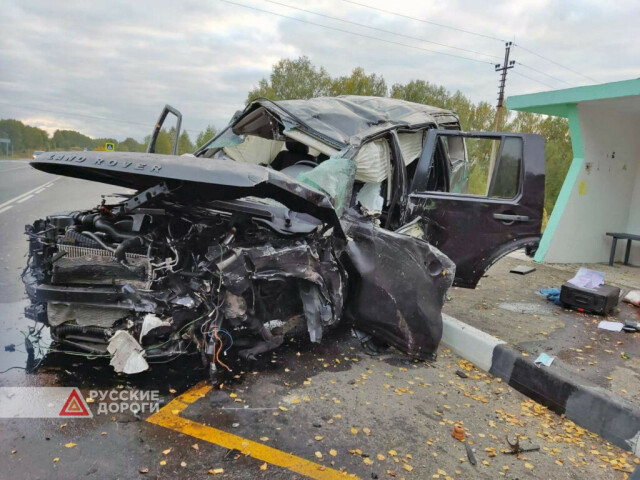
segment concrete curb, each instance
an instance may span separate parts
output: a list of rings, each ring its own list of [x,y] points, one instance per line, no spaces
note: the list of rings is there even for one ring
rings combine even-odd
[[[578,378],[571,370],[556,359],[550,367],[537,367],[532,360],[510,347],[504,342],[448,315],[443,314],[443,336],[441,341],[455,353],[478,367],[507,382],[510,386],[557,413],[562,414],[581,427],[599,435],[608,441],[640,457],[640,408],[621,397],[607,390]]]

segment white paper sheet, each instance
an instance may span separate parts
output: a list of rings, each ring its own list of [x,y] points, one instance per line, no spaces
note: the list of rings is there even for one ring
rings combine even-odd
[[[576,275],[571,279],[567,281],[574,285],[582,288],[586,288],[593,289],[598,287],[604,284],[605,275],[603,272],[592,270],[582,267],[581,266]]]

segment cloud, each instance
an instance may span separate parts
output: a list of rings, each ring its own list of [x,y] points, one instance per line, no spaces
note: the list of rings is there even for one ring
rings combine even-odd
[[[365,38],[213,0],[168,1],[81,1],[11,0],[4,3],[0,26],[3,36],[0,52],[0,118],[18,118],[47,129],[72,128],[96,137],[114,136],[122,140],[129,135],[139,139],[149,133],[163,105],[168,102],[183,111],[184,125],[192,137],[211,123],[222,128],[234,112],[242,107],[247,94],[280,58],[308,55],[316,65],[322,65],[333,75],[347,75],[356,65],[384,76],[389,84],[420,78],[458,90],[476,100],[495,102],[498,78],[490,62],[499,62],[504,50],[500,42],[376,11],[339,0],[304,1],[277,0],[301,8],[414,37],[481,52],[497,57],[480,56],[328,19],[259,0],[237,0],[253,7],[371,37]],[[366,5],[510,40],[553,60],[603,82],[640,76],[640,52],[628,46],[638,44],[636,21],[640,16],[640,3],[629,1],[565,1],[478,2],[425,0],[390,4],[382,0],[358,0]],[[516,47],[511,57],[522,63],[513,71],[558,88],[567,87],[558,78],[577,85],[589,82],[584,78]],[[509,75],[507,94],[515,94],[550,89],[544,85],[518,75]],[[419,48],[484,59],[487,63],[478,63],[423,51]],[[386,43],[377,39],[419,47],[410,48]]]

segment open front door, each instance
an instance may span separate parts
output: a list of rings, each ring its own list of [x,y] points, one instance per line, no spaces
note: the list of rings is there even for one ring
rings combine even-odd
[[[545,158],[543,137],[534,134],[490,133],[467,133],[444,130],[430,130],[412,182],[405,223],[420,215],[424,220],[427,241],[441,250],[457,265],[454,285],[474,288],[487,269],[501,257],[512,251],[525,247],[530,251],[534,251],[540,239],[544,199]]]

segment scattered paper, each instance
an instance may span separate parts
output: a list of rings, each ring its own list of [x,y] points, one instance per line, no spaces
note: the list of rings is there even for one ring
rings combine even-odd
[[[582,267],[581,266],[576,275],[571,279],[567,281],[574,285],[579,287],[584,288],[594,289],[604,284],[605,275],[603,272],[592,270]]]
[[[600,321],[599,325],[598,323],[598,328],[610,331],[619,332],[621,331],[624,325],[624,324],[619,322],[605,321]]]
[[[552,363],[555,357],[549,356],[549,355],[545,353],[541,353],[535,361],[534,363],[539,367],[541,365],[547,366],[547,367],[551,366]]]

